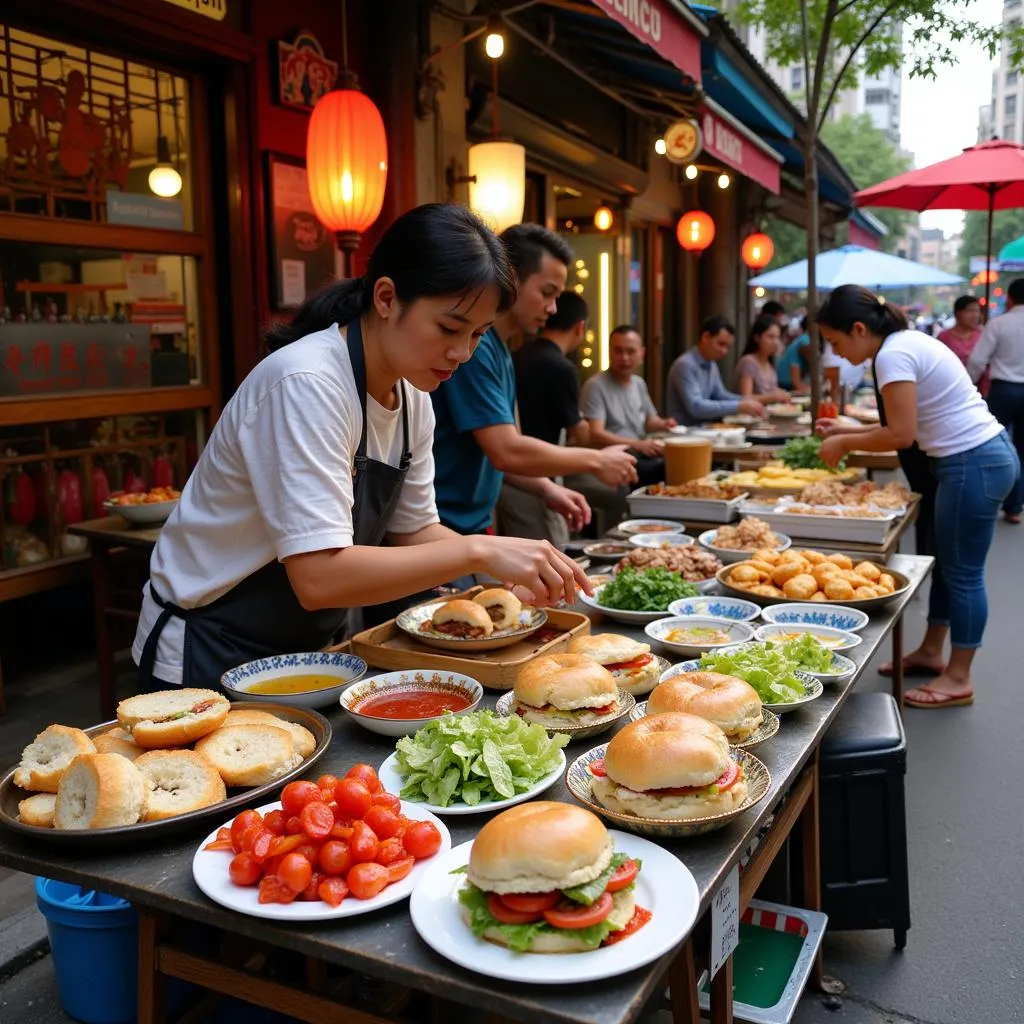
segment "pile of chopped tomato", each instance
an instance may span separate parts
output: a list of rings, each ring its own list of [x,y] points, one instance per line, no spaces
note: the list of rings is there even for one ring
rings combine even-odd
[[[348,895],[361,900],[370,899],[409,874],[416,860],[428,858],[439,850],[442,836],[431,821],[413,821],[402,815],[400,798],[384,790],[372,765],[358,764],[342,778],[325,774],[316,781],[289,782],[281,794],[281,809],[262,815],[253,810],[244,810],[203,849],[231,851],[234,855],[229,867],[230,879],[239,886],[259,886],[259,903],[283,903],[321,900],[336,908]]]

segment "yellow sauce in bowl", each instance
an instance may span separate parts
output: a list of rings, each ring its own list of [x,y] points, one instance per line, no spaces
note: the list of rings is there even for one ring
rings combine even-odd
[[[345,681],[335,677],[314,675],[290,676],[259,682],[246,687],[239,692],[266,695],[286,695],[318,691],[341,685]]]

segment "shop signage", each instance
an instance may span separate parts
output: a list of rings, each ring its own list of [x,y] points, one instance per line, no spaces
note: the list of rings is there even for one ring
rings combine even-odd
[[[681,120],[671,125],[665,132],[663,137],[666,145],[666,157],[670,162],[681,164],[690,162],[701,150],[703,143],[700,125],[694,120]]]
[[[768,152],[718,114],[705,110],[701,118],[704,152],[776,194],[780,193],[780,163]]]
[[[122,192],[109,188],[106,193],[108,223],[171,230],[184,230],[184,214],[182,202],[175,199],[168,199],[137,193]]]
[[[298,32],[293,42],[278,41],[278,102],[283,105],[296,107],[305,110],[311,110],[318,100],[333,88],[338,76],[338,64],[327,59],[317,37],[310,32],[305,30]]]
[[[94,324],[31,322],[27,323],[7,323],[0,325],[0,396],[20,396],[106,389],[150,387],[151,330],[149,324],[99,323]]]
[[[212,20],[219,21],[224,20],[227,14],[228,0],[164,0],[164,2],[192,11]]]
[[[699,84],[701,73],[700,40],[697,34],[684,20],[682,15],[672,7],[668,0],[591,0],[636,37],[681,71],[690,76]]]

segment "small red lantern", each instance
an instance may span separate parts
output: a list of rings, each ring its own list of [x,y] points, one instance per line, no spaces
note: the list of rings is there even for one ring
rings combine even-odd
[[[703,211],[696,210],[685,213],[678,222],[676,231],[678,243],[687,251],[702,252],[712,243],[715,235],[715,225],[712,217]]]
[[[769,264],[774,254],[774,245],[770,237],[763,233],[758,232],[747,237],[742,244],[741,257],[746,266],[754,270],[760,270]]]
[[[318,99],[310,118],[307,136],[307,170],[310,199],[318,219],[330,230],[335,231],[339,248],[353,250],[358,246],[359,237],[378,217],[382,207],[387,176],[387,139],[380,112],[367,96],[356,88],[336,88]]]

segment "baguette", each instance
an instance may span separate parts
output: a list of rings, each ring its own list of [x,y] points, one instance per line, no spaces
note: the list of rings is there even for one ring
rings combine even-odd
[[[256,786],[269,782],[285,774],[303,762],[303,756],[296,751],[290,732],[276,726],[258,724],[221,728],[199,740],[194,749],[210,761],[228,786]]]
[[[36,736],[33,742],[24,749],[20,763],[14,774],[14,784],[23,789],[36,792],[57,793],[62,776],[70,764],[77,756],[96,752],[96,746],[82,730],[53,723]]]
[[[55,806],[54,822],[55,828],[78,830],[119,827],[138,823],[142,814],[148,785],[146,780],[134,763],[118,754],[106,752],[80,755],[74,759],[65,772],[58,789]]]
[[[207,689],[183,688],[138,695],[120,702],[117,709],[117,718],[122,727],[130,733],[132,741],[141,748],[154,749],[189,745],[218,728],[228,713],[231,704],[221,693]]]
[[[162,820],[216,804],[226,799],[225,785],[215,767],[203,756],[194,750],[153,750],[142,754],[135,762],[135,766],[150,783],[142,815],[142,821]]]
[[[52,828],[54,824],[54,818],[56,794],[40,793],[19,802],[18,807],[18,818],[21,822],[35,827]]]

